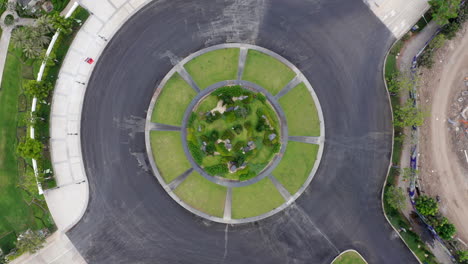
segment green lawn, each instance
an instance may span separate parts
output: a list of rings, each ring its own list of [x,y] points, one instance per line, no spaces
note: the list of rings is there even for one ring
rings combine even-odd
[[[161,175],[164,179],[166,183],[169,183],[180,175],[188,169],[190,168],[190,164],[183,150],[181,136],[180,132],[168,131],[151,131],[150,136],[151,147],[156,164]]]
[[[288,127],[288,136],[320,136],[320,122],[316,106],[313,99],[305,85],[306,84],[301,83],[278,100],[285,114]]]
[[[360,255],[353,251],[350,251],[345,253],[336,259],[332,264],[364,264],[366,263],[362,258]]]
[[[151,121],[153,122],[172,125],[180,126],[182,122],[185,111],[187,107],[191,101],[196,95],[195,90],[187,83],[183,79],[178,73],[175,73],[168,81],[162,90],[158,98],[154,109],[152,115]]]
[[[298,190],[304,183],[308,177],[315,163],[319,146],[318,145],[299,142],[289,141],[283,157],[278,166],[274,169],[272,173],[285,188],[292,194],[296,193]]]
[[[185,68],[191,76],[200,89],[204,89],[213,84],[221,81],[237,79],[238,64],[239,58],[239,48],[229,48],[227,49],[221,49],[208,52],[193,59],[184,65]]]
[[[30,201],[29,195],[21,189],[17,187],[20,181],[20,172],[18,164],[18,158],[16,155],[17,131],[17,127],[20,117],[19,108],[25,108],[29,102],[22,101],[21,106],[19,100],[22,89],[23,78],[33,79],[32,71],[33,61],[21,62],[21,51],[14,49],[11,44],[7,57],[0,90],[0,213],[0,247],[6,253],[14,247],[14,243],[18,234],[29,228],[36,229],[47,227],[53,228],[53,222],[48,212],[33,204],[28,205],[25,200]],[[40,205],[47,207],[45,203]]]
[[[281,62],[270,56],[258,51],[254,50],[249,50],[247,56],[244,70],[243,74],[242,79],[248,81],[255,83],[261,86],[267,90],[274,95],[283,89],[296,75],[291,69]]]
[[[241,219],[260,215],[268,212],[278,207],[285,202],[285,201],[279,192],[269,178],[265,178],[254,184],[243,187],[236,187],[232,189],[232,196],[231,215],[233,219]]]
[[[194,171],[194,172],[189,175],[186,180],[181,183],[175,190],[176,195],[188,204],[194,208],[213,216],[223,217],[227,188],[223,186],[213,183]]]

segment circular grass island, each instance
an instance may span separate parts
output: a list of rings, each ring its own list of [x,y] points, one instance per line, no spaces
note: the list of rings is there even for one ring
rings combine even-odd
[[[204,49],[192,54],[177,64],[158,85],[149,107],[145,130],[146,148],[153,173],[161,185],[176,202],[194,214],[216,222],[234,224],[261,220],[284,209],[302,194],[312,180],[319,165],[324,143],[324,123],[319,101],[309,82],[295,66],[279,55],[261,47],[245,44],[223,44]]]
[[[244,181],[258,176],[280,151],[281,147],[280,123],[277,113],[262,93],[249,90],[239,85],[221,87],[215,90],[201,100],[192,111],[187,125],[187,142],[190,153],[195,162],[209,175],[233,181]]]

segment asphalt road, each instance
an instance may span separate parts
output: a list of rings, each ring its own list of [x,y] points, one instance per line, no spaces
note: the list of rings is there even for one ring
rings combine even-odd
[[[384,56],[393,39],[390,33],[360,0],[235,0],[226,1],[196,0],[153,1],[126,23],[110,42],[96,66],[88,86],[83,110],[81,135],[84,160],[90,187],[90,203],[82,220],[67,234],[89,263],[329,263],[340,251],[352,248],[358,250],[371,263],[418,263],[395,234],[383,216],[380,203],[380,194],[389,163],[391,147],[391,116],[381,72]],[[320,99],[326,124],[326,140],[323,158],[318,173],[307,190],[291,207],[276,215],[260,222],[238,226],[217,224],[195,217],[174,202],[159,185],[149,168],[144,143],[144,121],[151,97],[157,84],[178,60],[204,47],[225,42],[245,42],[262,46],[280,54],[296,65],[309,80]]]

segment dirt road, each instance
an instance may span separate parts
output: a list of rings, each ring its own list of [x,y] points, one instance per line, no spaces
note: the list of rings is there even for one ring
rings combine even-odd
[[[420,88],[420,102],[424,110],[429,112],[425,124],[421,129],[421,148],[420,165],[422,185],[424,191],[431,196],[439,195],[442,200],[440,206],[441,212],[445,215],[456,225],[458,237],[468,243],[468,173],[454,151],[454,146],[450,141],[450,125],[447,120],[448,116],[448,110],[456,95],[463,89],[462,82],[464,76],[468,74],[468,37],[466,24],[464,28],[455,39],[447,42],[446,46],[437,52],[433,69],[422,69],[422,84]]]

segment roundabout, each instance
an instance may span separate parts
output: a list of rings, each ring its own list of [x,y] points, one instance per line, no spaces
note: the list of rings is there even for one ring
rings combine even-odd
[[[382,75],[382,63],[394,37],[362,1],[247,0],[205,1],[172,0],[150,2],[128,19],[109,41],[95,65],[87,86],[79,121],[82,157],[89,186],[89,201],[84,217],[66,234],[88,263],[328,263],[344,249],[355,248],[370,263],[416,263],[415,259],[385,220],[380,203],[380,196],[390,160],[392,140],[392,118]],[[190,188],[192,184],[214,183],[199,173],[184,149],[182,130],[185,113],[196,96],[218,82],[221,87],[236,85],[252,88],[254,84],[268,91],[279,103],[286,118],[287,134],[277,133],[288,138],[284,153],[271,173],[294,200],[283,209],[263,219],[242,224],[227,224],[209,220],[183,207],[169,193],[172,182],[191,168],[192,172],[172,192],[178,192],[177,198],[195,208],[202,197],[208,205],[212,200],[197,195],[208,193],[201,188]],[[259,46],[280,55],[292,64],[293,73],[266,75],[276,66],[272,62],[262,66],[257,62],[249,65],[247,52],[242,77],[238,76],[240,49],[220,57],[238,60],[220,60],[224,70],[207,72],[197,52],[219,45],[236,43]],[[231,219],[240,220],[263,215],[287,203],[267,174],[263,179],[244,187],[232,187]],[[160,108],[162,115],[152,120],[151,100],[155,100],[155,110],[161,101],[154,99],[158,90],[162,99],[166,88],[158,88],[162,82],[176,86],[181,83],[187,88],[165,106]],[[319,114],[318,102],[323,115],[323,130],[303,125],[312,123],[312,114],[291,114],[306,95],[310,96]],[[148,131],[171,135],[171,147],[161,138],[157,148],[148,148]],[[269,191],[248,188],[267,181],[279,195],[272,199],[258,195]],[[246,190],[240,198],[255,197],[241,203],[245,207],[234,210],[235,188]],[[221,198],[219,203],[204,209],[224,220],[224,205]],[[320,160],[317,141],[315,137],[325,137]],[[180,79],[169,82],[168,72],[179,73]],[[154,172],[153,163],[162,173],[163,185]],[[294,78],[298,81],[286,94],[284,89]],[[302,166],[294,165],[282,166],[282,162],[300,162]],[[287,157],[289,151],[296,152],[293,159]],[[216,183],[216,190],[229,187]],[[199,191],[187,195],[184,189]],[[187,60],[192,54],[200,60]],[[178,148],[178,155],[169,154]],[[209,64],[218,63],[212,57]],[[258,179],[254,177],[238,183]],[[179,157],[188,159],[181,163]],[[201,177],[191,177],[198,172]],[[311,92],[317,94],[317,102]],[[284,100],[294,102],[281,104]]]
[[[209,47],[190,55],[175,66],[164,78],[158,86],[150,104],[146,121],[145,137],[147,152],[153,172],[159,182],[172,198],[183,207],[196,215],[215,222],[237,224],[261,220],[284,209],[298,198],[312,180],[319,165],[324,143],[324,127],[323,116],[318,99],[310,84],[295,66],[279,55],[269,50],[253,45],[231,43]],[[302,155],[310,159],[300,159]]]

